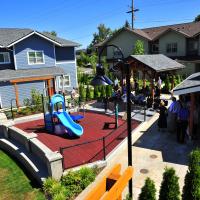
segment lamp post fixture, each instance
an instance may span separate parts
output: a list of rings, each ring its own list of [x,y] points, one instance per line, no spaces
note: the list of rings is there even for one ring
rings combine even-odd
[[[109,47],[113,47],[117,49],[120,53],[121,54],[121,58],[122,59],[118,60],[126,73],[126,86],[127,104],[127,127],[128,145],[128,166],[132,166],[132,147],[131,122],[131,98],[130,77],[130,66],[128,62],[126,62],[123,54],[121,50],[118,46],[112,44],[110,45],[104,45],[99,53],[99,57],[98,61],[99,63],[97,66],[97,74],[91,82],[91,83],[93,86],[100,85],[108,85],[112,84],[112,81],[106,76],[105,75],[103,68],[103,67],[101,64],[101,56],[104,50]],[[132,189],[132,179],[130,179],[129,182],[129,194],[131,198],[133,194]]]

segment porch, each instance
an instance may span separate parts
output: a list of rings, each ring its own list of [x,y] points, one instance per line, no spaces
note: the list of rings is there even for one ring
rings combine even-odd
[[[20,99],[22,102],[22,96],[27,97],[28,94],[32,88],[31,84],[35,83],[34,84],[35,89],[38,89],[41,93],[45,92],[50,96],[55,93],[58,89],[58,79],[59,77],[64,75],[65,73],[63,69],[59,67],[48,67],[44,68],[32,69],[8,70],[1,70],[0,77],[0,81],[4,86],[4,91],[2,88],[0,96],[3,102],[8,101],[9,101],[9,105],[11,100],[15,100],[16,104],[16,107],[20,108]],[[8,94],[7,96],[5,93],[6,91]]]

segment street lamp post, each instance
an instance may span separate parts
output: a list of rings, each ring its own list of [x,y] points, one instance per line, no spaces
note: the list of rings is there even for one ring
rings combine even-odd
[[[107,45],[102,47],[101,51],[99,53],[99,64],[97,67],[97,74],[94,78],[91,83],[93,85],[108,85],[113,81],[110,81],[110,79],[104,75],[100,73],[99,74],[98,68],[102,68],[101,61],[101,56],[104,50],[109,47],[115,47],[120,53],[122,58],[119,61],[123,68],[126,73],[126,86],[127,104],[127,127],[128,145],[128,166],[132,166],[132,138],[131,131],[132,133],[131,122],[131,98],[130,77],[130,67],[129,63],[125,61],[124,56],[121,50],[118,46],[111,44],[112,45]],[[131,198],[133,194],[132,189],[132,179],[130,179],[129,182],[129,194]]]

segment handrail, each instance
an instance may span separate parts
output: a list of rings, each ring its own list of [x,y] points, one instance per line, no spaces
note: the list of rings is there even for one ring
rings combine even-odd
[[[11,98],[11,113],[13,121],[14,119],[13,106],[13,101],[14,99],[17,105],[17,101],[14,97],[12,100]]]
[[[103,140],[104,137],[105,139],[112,134],[115,130],[114,130],[107,135],[98,139],[85,142],[76,144],[74,145],[72,145],[64,147],[60,147],[60,151],[62,149],[63,150],[73,147],[81,146],[82,145],[88,144],[102,140]],[[125,122],[126,123],[125,121],[124,123],[120,125],[119,128],[124,125]]]

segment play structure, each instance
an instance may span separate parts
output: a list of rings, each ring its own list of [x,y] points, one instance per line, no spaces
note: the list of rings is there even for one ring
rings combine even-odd
[[[91,190],[85,199],[86,200],[112,200],[122,200],[122,193],[124,189],[128,183],[129,180],[132,179],[133,173],[133,167],[129,166],[125,171],[123,174],[120,174],[121,169],[121,165],[120,164],[116,164],[112,169],[108,174],[109,175],[104,176],[102,180],[97,184],[95,188]]]
[[[83,133],[83,127],[77,123],[76,122],[84,117],[82,116],[84,115],[72,115],[68,112],[66,110],[65,103],[65,99],[63,95],[59,94],[56,94],[51,97],[43,97],[43,109],[44,115],[45,129],[50,132],[57,134],[62,134],[66,133],[70,135],[71,136],[75,135],[80,137]]]

